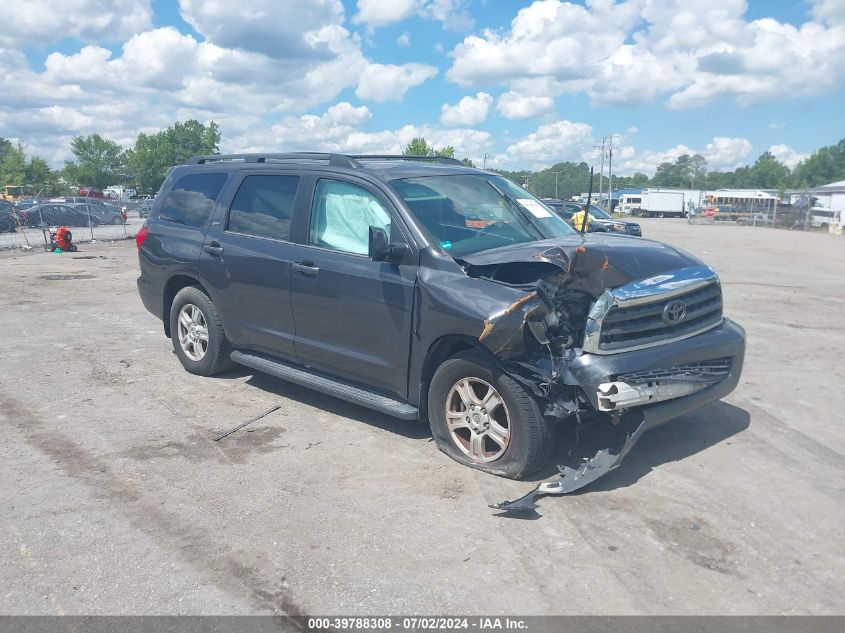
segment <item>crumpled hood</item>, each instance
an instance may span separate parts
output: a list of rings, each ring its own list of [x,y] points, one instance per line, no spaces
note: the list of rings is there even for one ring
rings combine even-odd
[[[615,288],[631,282],[686,267],[704,265],[701,261],[690,254],[664,243],[632,236],[597,233],[589,233],[582,235],[575,235],[497,248],[459,258],[472,266],[487,266],[497,264],[523,262],[527,263],[546,262],[557,265],[562,269],[576,259],[576,249],[582,245],[591,255],[607,256],[608,265],[604,272],[604,282],[607,288]],[[561,257],[559,249],[564,252],[565,257]]]

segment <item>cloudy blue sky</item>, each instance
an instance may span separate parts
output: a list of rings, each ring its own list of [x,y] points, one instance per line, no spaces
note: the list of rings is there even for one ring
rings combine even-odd
[[[701,152],[712,169],[729,169],[752,161],[767,148],[790,165],[815,149],[845,136],[845,0],[590,0],[586,2],[473,0],[5,0],[0,5],[0,136],[20,140],[26,150],[58,164],[67,156],[70,137],[97,131],[129,147],[140,131],[151,132],[186,118],[218,121],[223,131],[222,151],[306,149],[357,152],[398,152],[414,136],[424,136],[437,145],[454,145],[458,155],[508,169],[537,168],[563,160],[596,160],[595,140],[615,133],[614,172],[653,172],[658,163],[684,153]]]

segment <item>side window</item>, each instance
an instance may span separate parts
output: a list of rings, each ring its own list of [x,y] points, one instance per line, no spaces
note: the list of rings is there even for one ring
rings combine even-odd
[[[229,215],[227,230],[248,235],[284,240],[289,240],[290,228],[295,198],[299,181],[299,176],[275,175],[252,175],[246,177],[240,186],[232,203]]]
[[[204,226],[212,211],[215,201],[227,179],[227,175],[223,173],[194,173],[181,177],[173,186],[162,203],[159,213],[159,219],[194,226]]]
[[[391,219],[389,214],[374,195],[363,188],[349,183],[330,180],[320,180],[316,188],[311,216],[309,244],[344,252],[363,255],[368,253],[370,226],[381,228],[391,235]]]

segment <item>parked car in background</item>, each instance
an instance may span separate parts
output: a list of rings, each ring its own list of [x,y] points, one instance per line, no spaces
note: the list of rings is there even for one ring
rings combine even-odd
[[[96,215],[89,215],[85,209],[80,209],[78,204],[43,203],[18,212],[23,225],[30,227],[45,228],[51,226],[72,226],[76,227],[95,226],[102,224]]]
[[[69,203],[74,207],[83,213],[89,214],[97,219],[99,224],[119,225],[125,223],[126,217],[124,213],[118,208],[111,205],[93,205],[86,203]]]
[[[595,205],[591,205],[589,212],[594,218],[593,223],[604,227],[606,231],[631,235],[639,237],[642,236],[641,225],[635,222],[613,217],[603,210]]]
[[[13,205],[9,202],[4,200],[0,200],[0,233],[5,232],[11,232],[16,231],[17,223]]]
[[[107,197],[104,192],[98,189],[92,188],[80,188],[78,193],[80,197],[93,198],[97,198],[102,199]]]
[[[18,211],[30,208],[40,203],[39,199],[33,198],[31,199],[27,199],[19,201],[14,204],[14,209]]]
[[[589,214],[593,217],[588,226],[591,232],[609,232],[632,235],[639,237],[643,235],[639,223],[612,217],[596,205],[590,205]],[[574,214],[584,206],[578,203],[543,199],[544,203],[551,208],[561,217],[569,223]]]
[[[126,215],[119,206],[99,199],[74,196],[75,197],[54,198],[49,201],[76,205],[86,211],[90,211],[91,215],[96,216],[101,224],[111,224],[115,225],[125,223],[126,219]]]

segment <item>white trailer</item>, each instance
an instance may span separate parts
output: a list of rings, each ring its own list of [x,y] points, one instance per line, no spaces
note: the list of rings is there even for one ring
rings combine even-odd
[[[627,193],[621,195],[619,202],[615,210],[623,214],[632,215],[638,215],[641,208],[642,197],[642,193]]]
[[[684,217],[686,214],[685,201],[685,194],[681,191],[663,191],[651,189],[644,189],[641,196],[640,209],[638,215],[645,217]]]

